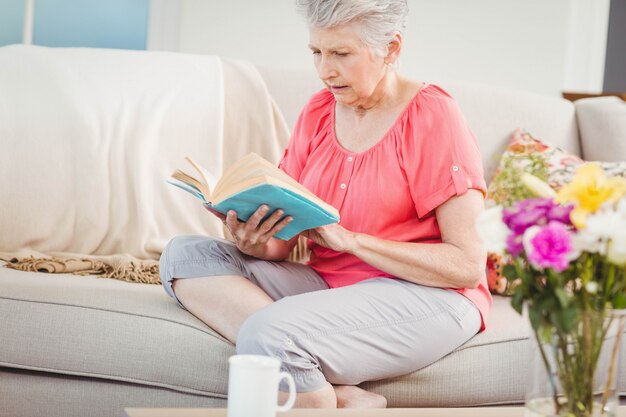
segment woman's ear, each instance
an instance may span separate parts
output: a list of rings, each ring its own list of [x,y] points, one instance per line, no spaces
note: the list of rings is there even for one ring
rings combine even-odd
[[[385,63],[392,65],[396,63],[399,57],[402,45],[402,35],[397,32],[393,39],[388,43],[387,48],[387,54],[385,57]]]

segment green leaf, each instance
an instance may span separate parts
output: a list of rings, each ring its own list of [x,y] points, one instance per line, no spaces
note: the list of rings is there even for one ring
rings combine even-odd
[[[536,307],[531,305],[528,310],[529,312],[529,318],[533,329],[539,329],[541,325],[542,318]]]
[[[551,343],[551,340],[553,331],[553,327],[548,325],[545,325],[540,328],[538,333],[540,338],[543,343]]]
[[[511,302],[512,306],[518,314],[522,315],[524,296],[523,298],[523,293],[520,291],[515,291],[512,298]]]
[[[563,288],[557,287],[559,288],[555,288],[555,295],[556,295],[561,306],[564,308],[568,306],[570,302],[570,298]]]
[[[578,313],[577,308],[571,307],[558,311],[554,311],[550,313],[550,320],[557,329],[562,332],[569,333],[573,328],[576,322]]]
[[[546,290],[546,294],[541,294],[540,298],[538,298],[536,302],[537,308],[538,308],[544,311],[551,311],[556,309],[557,307],[557,300]]]
[[[622,309],[626,308],[626,296],[623,292],[619,292],[621,293],[616,294],[613,299],[612,302],[614,310],[615,309]]]
[[[510,264],[505,264],[503,267],[502,272],[503,276],[505,276],[509,282],[513,280],[518,278],[518,274],[517,274],[515,266]]]

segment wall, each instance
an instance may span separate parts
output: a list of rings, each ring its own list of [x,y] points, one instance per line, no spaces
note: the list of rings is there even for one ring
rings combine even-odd
[[[604,79],[604,90],[612,92],[626,92],[626,0],[612,0],[608,34],[606,61]]]
[[[22,38],[22,24],[24,17],[24,5],[22,2],[13,0],[0,0],[0,46],[20,42]]]
[[[34,7],[33,44],[45,46],[72,47],[93,47],[131,49],[146,49],[148,22],[149,0],[63,0],[35,0]],[[0,46],[21,42],[24,13],[24,2],[20,0],[0,0]]]
[[[572,4],[580,0],[436,0],[409,0],[410,16],[405,39],[401,71],[413,78],[432,82],[448,78],[500,85],[552,95],[559,95],[566,86],[566,68]],[[258,65],[291,68],[311,68],[311,58],[307,47],[308,33],[303,18],[297,14],[293,0],[229,0],[182,0],[180,13],[179,50],[185,52],[215,54],[248,60]]]

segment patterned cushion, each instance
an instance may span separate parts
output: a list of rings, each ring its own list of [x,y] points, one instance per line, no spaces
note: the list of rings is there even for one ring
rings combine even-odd
[[[585,162],[580,157],[570,154],[559,148],[551,146],[536,138],[532,137],[530,133],[518,128],[513,134],[512,138],[507,148],[501,157],[499,165],[488,187],[486,203],[486,207],[491,207],[498,204],[508,207],[516,201],[534,196],[521,183],[521,173],[528,172],[547,182],[553,189],[558,190],[572,179],[577,168]],[[511,295],[515,283],[509,283],[502,273],[502,268],[508,261],[497,254],[489,253],[487,264],[487,272],[489,288],[492,293],[507,295]],[[622,162],[596,162],[604,169],[608,176],[620,176],[626,179],[626,161]]]

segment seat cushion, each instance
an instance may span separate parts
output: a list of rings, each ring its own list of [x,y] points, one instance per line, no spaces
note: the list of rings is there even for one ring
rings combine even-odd
[[[132,383],[216,398],[225,398],[227,390],[227,358],[234,353],[234,347],[226,340],[187,312],[179,308],[164,292],[160,286],[130,283],[91,276],[76,276],[65,274],[44,274],[11,270],[0,267],[0,333],[4,336],[0,348],[0,367],[14,368]],[[495,296],[493,309],[488,321],[488,330],[433,365],[405,376],[364,384],[368,388],[385,395],[393,407],[473,405],[520,403],[524,397],[527,330],[526,322],[509,307],[510,299]]]
[[[187,395],[198,395],[215,399],[225,399],[227,394],[228,357],[235,353],[233,345],[178,305],[166,295],[160,286],[130,283],[91,276],[34,273],[7,269],[0,266],[0,335],[0,368],[39,371],[52,374],[163,388]],[[523,403],[527,376],[529,332],[528,320],[516,313],[510,306],[510,298],[494,295],[494,305],[487,322],[487,330],[432,365],[404,376],[362,384],[364,388],[385,395],[391,407],[452,407]],[[626,361],[622,361],[621,376],[626,375]],[[621,394],[626,378],[620,377]],[[622,356],[626,353],[622,343]]]
[[[228,357],[235,353],[233,345],[176,304],[159,286],[130,283],[91,276],[77,276],[65,274],[46,274],[11,270],[0,266],[0,333],[0,367],[42,372],[54,374],[163,388],[182,393],[220,399],[227,398]],[[362,384],[364,388],[385,395],[391,407],[452,407],[523,403],[527,378],[529,331],[528,321],[510,308],[510,298],[494,295],[494,305],[487,322],[487,330],[432,365],[404,376]],[[624,392],[625,377],[620,377],[620,394]],[[622,361],[621,376],[626,375],[626,361]],[[626,353],[622,343],[622,356]]]
[[[128,283],[111,279],[63,274],[47,274],[17,271],[0,267],[0,332],[3,340],[0,344],[0,366],[106,379],[167,388],[182,392],[224,398],[227,390],[227,358],[235,352],[232,344],[187,312],[178,307],[164,292],[160,286]]]

